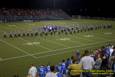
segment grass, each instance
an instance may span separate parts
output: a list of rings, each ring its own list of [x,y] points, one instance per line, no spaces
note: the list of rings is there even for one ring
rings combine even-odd
[[[82,54],[83,50],[88,49],[90,50],[95,49],[104,45],[107,43],[115,43],[115,23],[114,21],[100,20],[88,20],[84,19],[80,20],[76,19],[71,20],[64,20],[58,21],[60,20],[54,21],[50,21],[32,22],[27,23],[23,22],[5,23],[0,23],[0,77],[7,77],[7,76],[11,77],[15,74],[19,74],[20,77],[25,77],[27,74],[30,64],[34,64],[37,66],[45,64],[55,64],[59,63],[62,59],[65,59],[71,56],[75,50],[80,50]],[[22,30],[29,30],[34,27],[37,26],[41,26],[47,24],[65,25],[66,26],[73,24],[103,24],[105,23],[111,23],[113,26],[113,28],[111,29],[100,30],[84,32],[78,33],[71,35],[63,35],[65,34],[55,36],[39,37],[40,36],[34,37],[28,37],[12,38],[8,38],[4,39],[1,34],[5,31],[9,31]],[[67,40],[60,40],[62,39],[69,39]],[[36,42],[39,44],[34,44]],[[88,38],[87,35],[90,35]],[[28,45],[28,43],[30,44],[32,45]],[[93,37],[90,37],[91,36]]]

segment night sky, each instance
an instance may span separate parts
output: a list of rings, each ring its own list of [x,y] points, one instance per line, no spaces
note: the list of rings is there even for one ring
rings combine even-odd
[[[4,8],[2,7],[9,8],[27,8],[40,9],[44,9],[49,8],[54,9],[52,8],[58,9],[62,9],[66,11],[70,14],[79,14],[83,15],[98,16],[105,16],[114,17],[115,15],[115,5],[113,0],[0,0],[0,8]]]

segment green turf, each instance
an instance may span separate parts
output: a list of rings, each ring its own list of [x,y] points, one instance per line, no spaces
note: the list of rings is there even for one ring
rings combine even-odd
[[[34,22],[26,23],[22,22],[8,23],[0,23],[0,77],[11,77],[15,74],[19,74],[20,76],[21,77],[25,77],[27,74],[30,64],[34,64],[38,66],[42,64],[46,64],[50,63],[51,64],[55,64],[59,63],[62,59],[66,59],[67,57],[71,57],[71,56],[75,50],[79,50],[82,52],[84,51],[82,50],[89,49],[89,50],[94,49],[100,47],[106,44],[107,43],[115,43],[115,21],[101,20],[89,20],[84,19],[80,20],[76,19],[72,19],[74,20],[49,21]],[[63,35],[65,34],[55,36],[39,37],[30,37],[12,38],[8,38],[4,39],[1,34],[5,31],[25,30],[29,30],[33,27],[37,26],[41,26],[47,24],[65,25],[65,26],[73,24],[103,24],[105,23],[111,23],[113,26],[113,28],[111,29],[100,30],[84,32],[78,33],[71,35]],[[33,42],[41,43],[39,44],[27,45],[27,43],[35,43]],[[87,35],[91,35],[93,37],[87,37]],[[61,40],[59,39],[70,39],[68,40]],[[110,33],[111,34],[106,34],[106,33]]]

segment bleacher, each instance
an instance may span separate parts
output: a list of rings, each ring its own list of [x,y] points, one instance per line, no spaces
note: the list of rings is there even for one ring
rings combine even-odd
[[[9,9],[4,8],[0,9],[0,22],[4,22],[19,21],[30,20],[34,21],[43,20],[58,20],[67,19],[71,19],[71,17],[62,10],[60,9],[55,10],[51,9],[42,9],[38,10],[28,9]]]

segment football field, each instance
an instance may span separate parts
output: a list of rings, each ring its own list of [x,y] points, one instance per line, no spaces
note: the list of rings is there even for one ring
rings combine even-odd
[[[36,66],[43,65],[51,64],[55,64],[59,63],[62,59],[67,59],[67,58],[72,56],[73,52],[77,50],[80,50],[81,53],[83,53],[83,50],[87,49],[92,50],[100,47],[109,43],[115,44],[115,21],[105,20],[97,20],[91,19],[93,20],[85,19],[80,19],[82,20],[76,19],[72,19],[74,20],[65,20],[49,21],[31,22],[22,22],[4,23],[0,23],[0,77],[11,77],[15,74],[17,74],[21,77],[25,77],[27,75],[28,69],[31,64],[35,64]],[[27,37],[9,38],[3,38],[3,32],[7,32],[19,30],[29,30],[33,28],[33,27],[37,27],[42,26],[48,24],[63,25],[67,26],[68,25],[77,24],[81,25],[82,24],[96,25],[97,24],[109,24],[107,23],[112,24],[112,29],[102,29],[90,31],[83,32],[77,33],[70,35],[71,34],[65,35],[66,34],[56,35],[50,35],[41,37],[39,36]]]

